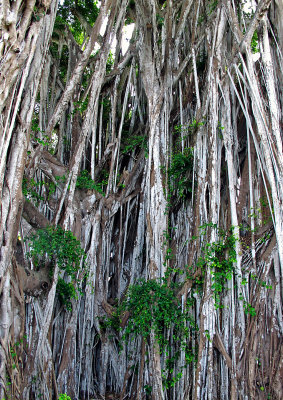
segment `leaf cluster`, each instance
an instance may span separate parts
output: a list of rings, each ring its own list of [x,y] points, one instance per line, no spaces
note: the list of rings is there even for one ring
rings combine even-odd
[[[183,324],[185,315],[183,315],[180,302],[176,297],[174,292],[171,288],[159,283],[155,280],[150,280],[146,281],[142,280],[137,284],[130,287],[125,301],[123,305],[124,310],[132,314],[126,329],[126,336],[131,333],[140,334],[145,337],[148,337],[152,329],[162,343],[162,334],[164,329],[168,329],[173,322],[176,328]]]
[[[90,174],[87,170],[83,170],[77,178],[76,187],[80,189],[94,190],[105,196],[105,194],[102,187],[108,184],[108,180],[103,178],[102,182],[96,182],[92,180]]]
[[[78,241],[71,231],[66,231],[59,227],[49,226],[45,228],[37,230],[35,234],[30,237],[30,246],[31,250],[27,255],[32,258],[34,265],[38,268],[43,265],[46,264],[50,265],[52,271],[56,262],[60,270],[65,271],[70,281],[71,282],[67,283],[61,278],[58,279],[57,290],[61,302],[66,305],[69,310],[71,306],[70,298],[77,298],[76,287],[78,283],[77,273],[79,271],[81,260],[86,258],[86,256]]]
[[[48,151],[52,154],[54,154],[56,146],[57,138],[56,140],[56,135],[52,135],[52,137],[50,137],[44,133],[45,132],[41,130],[39,126],[39,118],[37,114],[34,114],[31,125],[31,132],[30,136],[31,138],[31,142],[35,145],[37,144],[42,146],[46,148],[47,152]]]
[[[218,230],[219,238],[217,241],[210,243],[206,243],[203,247],[203,256],[199,258],[197,266],[202,268],[202,270],[209,269],[212,276],[212,290],[214,294],[216,308],[224,308],[220,304],[220,293],[222,293],[225,288],[227,280],[231,280],[234,269],[234,264],[236,261],[236,252],[235,245],[237,240],[232,229],[228,232],[220,230],[213,224],[208,224],[209,226]],[[203,233],[207,226],[200,227]]]
[[[144,150],[146,156],[148,153],[148,148],[147,137],[143,135],[132,135],[134,136],[129,136],[125,139],[124,146],[123,150],[122,151],[123,154],[128,154],[138,149],[140,149]]]
[[[35,181],[32,177],[29,181],[24,175],[23,179],[22,184],[22,192],[28,201],[32,200],[37,206],[40,201],[42,201],[49,200],[51,195],[55,193],[56,188],[57,184],[50,180]],[[44,197],[38,193],[40,188],[44,186],[45,188],[45,197]]]
[[[24,175],[22,183],[22,192],[24,196],[25,196],[27,200],[33,200],[37,205],[39,201],[43,201],[45,199],[40,195],[39,195],[36,189],[40,186],[39,182],[36,182],[33,178],[30,180],[28,180]]]
[[[59,394],[59,396],[58,400],[71,400],[71,397],[66,394]]]
[[[198,327],[189,312],[189,306],[191,306],[191,299],[189,299],[187,304],[182,308],[181,300],[175,296],[174,285],[168,287],[166,277],[162,282],[155,280],[139,280],[136,285],[130,286],[127,294],[124,300],[118,307],[112,318],[107,320],[105,325],[120,331],[121,316],[127,311],[130,315],[123,334],[123,340],[127,341],[131,338],[136,337],[141,335],[147,341],[153,331],[155,338],[159,345],[160,351],[164,354],[166,367],[163,371],[163,377],[164,385],[168,387],[173,385],[179,380],[182,375],[173,376],[172,362],[179,357],[181,349],[185,350],[186,358],[186,365],[196,359],[187,344],[187,340],[193,331],[197,331]],[[173,334],[173,338],[176,349],[171,349],[167,333],[169,329]],[[172,350],[173,356],[169,356]]]
[[[93,26],[96,20],[99,13],[99,10],[97,2],[92,0],[65,0],[63,4],[59,5],[55,23],[55,30],[61,31],[65,30],[64,29],[66,25],[72,33],[74,38],[79,45],[83,43],[85,36],[84,28],[82,27],[80,22],[76,15],[76,11],[77,12],[82,15],[82,16],[90,26]]]
[[[256,30],[255,31],[252,37],[251,42],[251,49],[253,54],[255,54],[259,52],[260,51],[259,48],[258,34]]]
[[[168,197],[169,202],[175,192],[178,198],[182,198],[192,192],[192,185],[193,161],[194,157],[193,152],[193,148],[188,147],[184,149],[184,152],[178,151],[174,152],[171,156],[170,165],[167,171],[168,181]],[[164,172],[165,172],[165,168],[162,168]]]
[[[71,231],[65,231],[59,226],[55,227],[53,226],[49,226],[38,230],[35,234],[30,237],[30,244],[31,250],[29,254],[33,259],[35,265],[38,267],[42,259],[48,258],[51,262],[56,260],[56,262],[59,268],[65,271],[73,278],[75,277],[78,270],[81,258],[85,254],[78,241]]]

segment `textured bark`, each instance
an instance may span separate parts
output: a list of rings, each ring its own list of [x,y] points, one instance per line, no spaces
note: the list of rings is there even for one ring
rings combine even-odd
[[[250,16],[239,1],[191,1],[120,0],[102,2],[95,22],[78,7],[92,7],[83,2],[70,11],[67,29],[52,32],[57,8],[57,2],[3,1],[0,20],[1,38],[0,90],[1,130],[0,192],[1,196],[0,229],[0,337],[0,396],[9,399],[58,399],[60,393],[66,393],[73,400],[97,399],[214,400],[279,399],[283,398],[282,381],[283,166],[282,151],[282,27],[280,1],[260,0]],[[122,338],[132,317],[131,309],[116,316],[131,287],[141,280],[153,280],[174,290],[175,300],[187,315],[183,328],[187,333],[181,344],[174,320],[163,327],[162,334],[169,343],[165,351],[152,321],[148,336],[130,334],[128,342]],[[30,234],[50,224],[72,231],[87,255],[77,267],[77,296],[67,308],[58,292],[58,280],[71,280],[58,264],[35,267],[30,254]],[[231,227],[235,239],[233,265],[217,290],[217,274],[223,272],[209,252],[218,241],[227,239]],[[123,57],[121,50],[124,25],[130,19],[135,25],[129,48]],[[229,260],[227,248],[218,257],[219,261]],[[114,36],[117,40],[115,52],[111,57]],[[77,25],[83,38],[76,36]],[[258,46],[258,59],[252,54]]]

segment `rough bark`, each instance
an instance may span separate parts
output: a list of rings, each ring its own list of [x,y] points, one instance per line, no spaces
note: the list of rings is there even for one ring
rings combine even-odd
[[[72,399],[158,399],[233,400],[282,398],[282,277],[283,265],[282,102],[282,24],[275,11],[280,9],[280,1],[261,0],[249,16],[239,1],[190,1],[121,0],[102,1],[96,21],[89,21],[92,6],[84,2],[70,10],[65,30],[52,32],[57,8],[57,2],[3,2],[1,16],[0,124],[1,132],[0,190],[1,196],[0,231],[1,246],[0,263],[0,355],[1,397],[18,399],[58,399],[60,393],[67,393]],[[186,317],[182,329],[173,319],[157,333],[155,321],[151,321],[146,335],[130,333],[127,341],[122,338],[133,318],[134,310],[119,311],[132,288],[141,283],[140,279],[174,290],[174,304]],[[40,269],[32,256],[31,234],[50,225],[72,231],[87,256],[75,267],[76,279],[70,277],[56,260],[47,260]],[[122,56],[121,47],[125,20],[136,23],[128,51]],[[77,295],[65,304],[58,283],[75,284]],[[114,38],[117,38],[115,55],[109,56]],[[226,243],[233,237],[232,250]],[[77,25],[83,38],[77,36]],[[152,303],[151,311],[160,304]]]

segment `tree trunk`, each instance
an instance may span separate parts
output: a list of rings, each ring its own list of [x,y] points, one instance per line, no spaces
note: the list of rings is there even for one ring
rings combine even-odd
[[[213,400],[282,399],[282,356],[283,176],[282,141],[282,30],[280,1],[263,0],[248,7],[238,0],[218,2],[206,1],[105,0],[100,3],[84,1],[74,3],[3,1],[1,14],[0,119],[0,186],[1,202],[0,225],[0,334],[0,396],[6,399],[57,399],[65,393],[73,400],[97,398],[112,399]]]

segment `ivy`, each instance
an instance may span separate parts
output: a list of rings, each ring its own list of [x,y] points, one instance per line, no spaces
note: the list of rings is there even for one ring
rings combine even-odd
[[[77,288],[79,281],[77,277],[80,267],[81,260],[86,258],[86,256],[78,241],[72,232],[63,230],[60,226],[49,226],[45,228],[37,230],[35,234],[30,237],[30,247],[31,249],[28,255],[33,261],[36,268],[39,268],[43,265],[50,265],[51,271],[52,271],[56,263],[61,271],[65,272],[70,282],[66,283],[63,279],[59,277],[57,286],[57,290],[60,301],[65,305],[67,309],[71,309],[71,298],[77,299]],[[83,276],[87,277],[87,271],[85,271]]]

